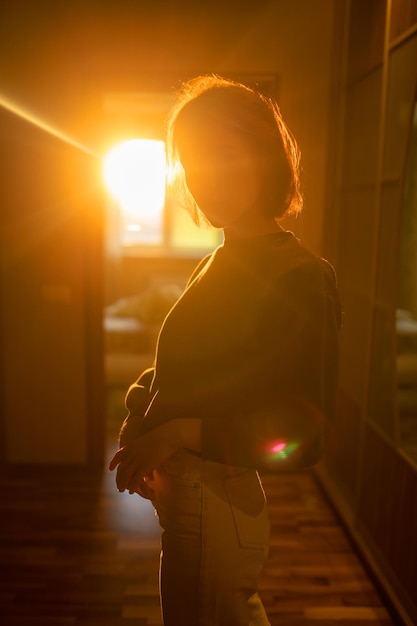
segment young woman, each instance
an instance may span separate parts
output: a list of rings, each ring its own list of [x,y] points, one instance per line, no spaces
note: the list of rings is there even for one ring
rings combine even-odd
[[[202,76],[185,84],[171,115],[168,130],[169,159],[176,176],[176,184],[196,220],[204,219],[224,232],[224,243],[198,265],[183,294],[166,318],[159,335],[154,368],[147,370],[129,390],[125,401],[130,413],[122,428],[119,448],[110,463],[110,470],[117,468],[117,488],[151,499],[163,530],[160,581],[162,611],[165,626],[261,626],[269,623],[257,591],[258,579],[268,554],[269,526],[265,497],[257,471],[300,469],[314,465],[323,453],[323,427],[334,411],[338,359],[337,336],[340,323],[340,306],[332,266],[305,249],[291,232],[282,229],[281,218],[300,211],[299,151],[274,101],[243,85],[215,76]]]

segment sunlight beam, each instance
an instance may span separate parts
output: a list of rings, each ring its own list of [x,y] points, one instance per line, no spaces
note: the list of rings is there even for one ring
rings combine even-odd
[[[15,115],[61,140],[94,157],[101,158],[97,154],[87,147],[65,134],[46,122],[42,120],[36,115],[31,113],[19,105],[6,98],[0,94],[0,106]]]

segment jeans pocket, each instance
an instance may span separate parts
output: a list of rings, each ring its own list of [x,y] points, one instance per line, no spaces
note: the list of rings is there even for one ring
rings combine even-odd
[[[200,484],[201,480],[201,459],[191,454],[184,450],[180,450],[174,454],[158,468],[158,472],[159,472],[179,485],[194,487]]]
[[[248,549],[267,550],[269,544],[270,524],[267,511],[265,495],[257,473],[253,470],[249,470],[243,474],[225,478],[224,485],[231,509],[237,536],[241,548]]]
[[[174,459],[165,463],[153,472],[154,479],[151,485],[154,490],[153,504],[161,526],[164,530],[183,537],[200,532],[201,524],[201,474],[196,469],[184,467],[181,459]]]

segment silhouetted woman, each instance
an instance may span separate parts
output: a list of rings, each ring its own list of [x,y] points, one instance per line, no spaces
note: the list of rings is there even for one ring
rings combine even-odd
[[[332,266],[305,249],[292,233],[281,228],[282,217],[300,212],[299,151],[274,101],[243,85],[214,76],[202,76],[185,83],[172,112],[168,130],[168,148],[178,194],[187,201],[195,220],[204,219],[224,233],[224,243],[198,265],[184,292],[165,319],[158,340],[154,368],[147,370],[129,390],[125,401],[130,413],[121,430],[120,447],[111,461],[109,469],[117,469],[117,489],[151,498],[163,530],[160,584],[164,626],[261,626],[269,623],[257,591],[258,579],[269,552],[269,519],[258,471],[300,469],[314,465],[323,453],[323,426],[334,410],[338,358],[337,337],[341,313]]]

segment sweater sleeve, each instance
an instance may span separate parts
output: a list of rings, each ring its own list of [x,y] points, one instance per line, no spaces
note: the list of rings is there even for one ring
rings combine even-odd
[[[125,405],[129,413],[128,417],[135,416],[143,417],[144,414],[148,406],[150,398],[150,389],[154,374],[154,367],[144,370],[135,383],[130,386],[125,397]]]
[[[128,411],[128,416],[124,419],[119,432],[119,446],[122,447],[126,445],[140,434],[140,425],[149,404],[150,396],[150,388],[154,374],[154,368],[149,368],[143,372],[135,383],[130,386],[125,397],[125,405]]]
[[[338,331],[340,324],[340,307],[333,273],[326,267],[315,262],[292,271],[278,289],[268,297],[259,317],[257,337],[259,350],[248,357],[255,361],[253,386],[247,384],[236,399],[235,405],[202,420],[202,456],[211,460],[235,465],[275,471],[304,468],[315,464],[322,456],[324,423],[332,417],[336,393],[338,356]]]

